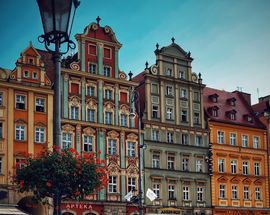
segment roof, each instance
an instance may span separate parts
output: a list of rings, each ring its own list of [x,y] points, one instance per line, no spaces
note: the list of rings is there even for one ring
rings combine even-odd
[[[47,51],[38,49],[36,49],[41,56],[41,60],[44,62],[45,68],[46,73],[51,82],[54,83],[54,73],[55,69],[52,57],[52,54]]]
[[[255,113],[256,112],[260,114],[262,114],[266,111],[270,111],[270,102],[268,101],[264,101],[260,102],[256,104],[252,105],[252,107]]]
[[[255,115],[253,111],[246,98],[246,93],[242,94],[243,93],[238,91],[230,92],[207,87],[203,89],[204,107],[206,114],[209,118],[211,120],[227,123],[241,125],[250,127],[265,128],[264,126]],[[210,109],[215,107],[219,108],[218,109],[218,116],[213,116]],[[216,102],[211,99],[211,95],[215,94],[219,95],[218,96]],[[236,118],[234,120],[229,117],[229,113],[235,113]],[[231,105],[232,98],[235,98],[235,105]],[[247,120],[247,117],[250,117],[252,119],[251,121]]]
[[[139,74],[132,78],[132,81],[140,83],[144,80],[145,71],[144,71],[140,73]]]

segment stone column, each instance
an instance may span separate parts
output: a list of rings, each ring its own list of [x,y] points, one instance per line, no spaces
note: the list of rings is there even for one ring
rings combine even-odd
[[[63,102],[62,106],[63,112],[63,118],[67,119],[69,118],[68,113],[68,107],[69,107],[68,103],[68,99],[69,83],[69,76],[66,72],[62,77],[63,77]]]
[[[164,81],[160,81],[160,116],[161,122],[165,122],[165,118],[164,114],[165,110],[165,104],[166,100],[165,102],[164,89]]]
[[[100,158],[100,159],[105,160],[105,148],[106,150],[105,143],[105,131],[106,133],[105,129],[98,129],[97,132],[97,149],[101,151]],[[106,189],[102,189],[98,194],[98,199],[101,200],[106,200]]]
[[[115,84],[115,97],[114,95],[115,99],[115,125],[118,126],[119,124],[119,85],[117,84]]]
[[[98,123],[101,123],[101,125],[104,121],[103,104],[103,82],[102,80],[98,80],[98,111],[97,109],[98,113]]]
[[[98,74],[100,75],[104,75],[104,70],[103,66],[104,68],[103,61],[103,44],[101,43],[97,43],[98,48],[97,52],[98,50]]]
[[[76,141],[75,142],[76,146],[73,147],[78,151],[76,152],[80,153],[82,151],[81,144],[82,144],[81,141],[82,143],[81,138],[81,125],[76,125],[76,139],[75,137]]]
[[[84,115],[86,115],[85,104],[85,96],[86,92],[85,85],[85,77],[82,77],[81,82],[81,93],[82,97],[81,106],[81,120],[85,121],[86,120],[86,116]]]
[[[119,72],[118,74],[119,66],[118,55],[119,51],[118,48],[115,47],[115,78],[118,79],[119,77]]]

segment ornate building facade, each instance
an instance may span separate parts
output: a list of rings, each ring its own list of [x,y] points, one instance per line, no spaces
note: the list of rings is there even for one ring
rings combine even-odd
[[[148,62],[144,71],[131,80],[139,82],[137,90],[139,92],[141,101],[141,109],[143,113],[144,143],[146,146],[144,164],[144,169],[145,191],[149,188],[155,192],[158,198],[152,202],[145,196],[146,214],[211,214],[210,179],[208,172],[208,131],[205,127],[202,90],[205,86],[202,82],[201,76],[192,72],[190,53],[185,52],[172,38],[172,43],[168,46],[164,47],[160,49],[158,43],[155,50],[156,58],[156,63],[148,68]]]
[[[14,192],[12,188],[11,176],[13,176],[15,165],[22,165],[22,160],[25,159],[25,153],[36,154],[44,148],[52,148],[53,120],[53,113],[52,109],[53,105],[52,74],[53,69],[52,64],[47,60],[52,57],[48,53],[34,48],[31,44],[24,50],[16,63],[16,68],[13,70],[4,69],[0,68],[0,183],[1,197],[0,202],[3,204],[18,204],[20,199],[26,196]]]
[[[204,88],[204,101],[205,111],[208,117],[208,124],[210,131],[210,142],[212,143],[213,163],[213,174],[211,182],[212,188],[212,202],[214,214],[270,214],[269,207],[269,190],[268,167],[266,129],[253,113],[250,102],[250,95],[239,91],[229,92],[208,88]]]
[[[62,148],[72,147],[81,153],[96,152],[100,151],[100,159],[106,160],[110,173],[108,185],[107,189],[91,195],[84,203],[91,204],[91,210],[86,210],[70,206],[70,201],[63,205],[63,213],[76,215],[83,214],[117,214],[121,215],[130,214],[134,214],[138,211],[137,207],[127,205],[124,196],[133,189],[138,190],[138,133],[137,124],[134,119],[130,119],[130,112],[133,105],[130,99],[130,91],[136,87],[137,83],[127,80],[126,74],[119,69],[118,56],[121,45],[117,40],[113,31],[109,26],[101,27],[99,23],[101,19],[97,18],[97,22],[87,26],[82,34],[77,34],[76,37],[78,44],[78,53],[71,58],[64,60],[62,71],[62,130]]]

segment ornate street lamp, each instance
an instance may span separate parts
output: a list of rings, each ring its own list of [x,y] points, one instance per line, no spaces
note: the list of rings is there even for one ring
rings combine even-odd
[[[54,100],[53,113],[54,119],[53,124],[54,128],[53,137],[53,142],[56,146],[61,147],[61,90],[60,82],[61,74],[61,55],[68,52],[69,48],[75,48],[75,43],[69,39],[76,10],[80,3],[79,0],[37,0],[43,25],[44,33],[43,35],[39,36],[39,42],[44,43],[47,50],[53,55],[53,59],[55,68],[54,89]],[[60,52],[60,47],[62,43],[67,43],[67,50],[64,52]],[[54,49],[49,48],[51,44],[54,44]]]

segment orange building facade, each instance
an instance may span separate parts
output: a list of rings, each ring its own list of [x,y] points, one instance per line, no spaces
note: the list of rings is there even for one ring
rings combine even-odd
[[[52,81],[48,78],[52,76],[51,65],[43,63],[52,57],[48,53],[34,48],[31,43],[21,54],[20,58],[17,60],[15,69],[11,70],[0,68],[0,144],[0,193],[0,203],[18,204],[23,195],[15,193],[12,189],[11,177],[13,174],[16,163],[20,164],[25,157],[25,153],[36,154],[45,147],[52,147],[53,129],[53,109],[53,98]]]
[[[204,97],[205,111],[208,117],[208,126],[210,130],[210,142],[212,145],[212,168],[211,187],[213,214],[270,214],[269,205],[268,163],[267,150],[267,143],[266,130],[262,123],[258,120],[252,112],[250,104],[250,95],[245,93],[236,91],[232,92],[228,92],[209,88],[204,88]]]

